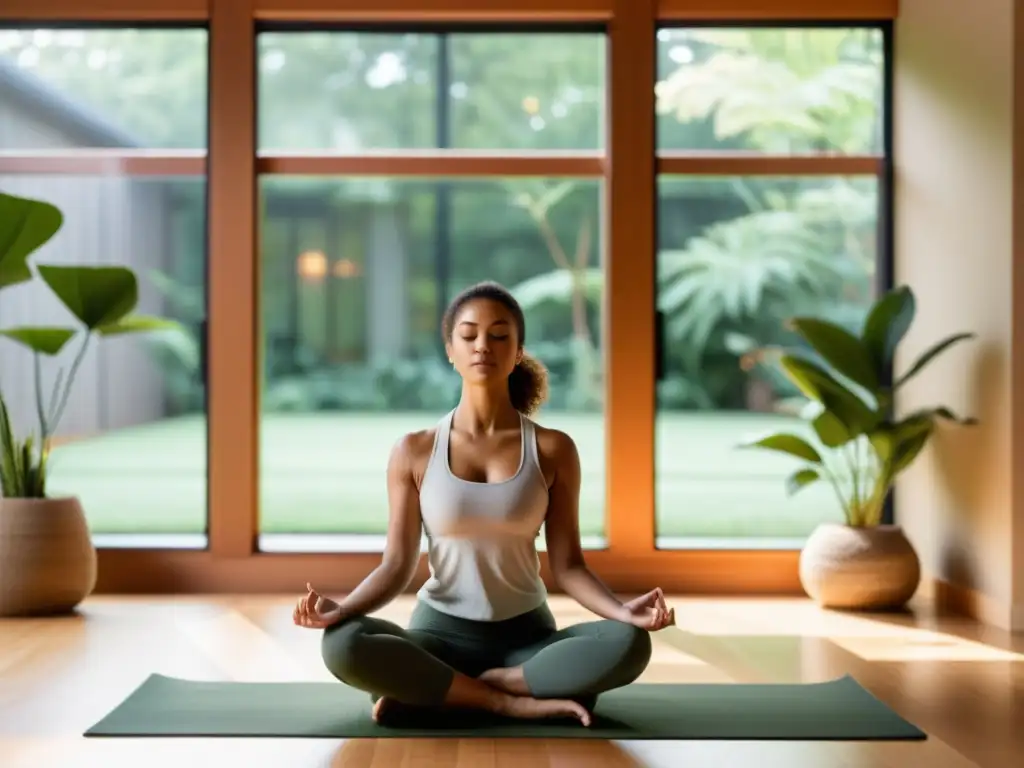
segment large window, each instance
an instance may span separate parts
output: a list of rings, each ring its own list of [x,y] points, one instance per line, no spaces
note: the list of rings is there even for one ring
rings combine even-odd
[[[880,270],[879,164],[870,159],[883,150],[883,42],[880,30],[853,28],[693,28],[658,31],[658,147],[665,158],[658,186],[657,298],[662,344],[657,390],[656,531],[660,548],[797,548],[819,522],[841,518],[827,487],[788,497],[783,480],[793,471],[790,462],[760,452],[736,450],[748,435],[784,429],[801,431],[798,394],[760,351],[796,342],[786,329],[786,320],[799,314],[823,317],[858,331],[884,275]],[[729,163],[739,151],[749,160],[751,173],[709,175],[716,155]],[[687,149],[710,154],[702,175],[686,173]],[[785,173],[790,157],[799,158],[803,172]],[[851,157],[865,168],[862,176],[851,172]]]
[[[512,159],[525,150],[544,150],[556,158],[603,147],[604,37],[589,33],[476,33],[266,32],[259,36],[259,146],[283,160],[283,173],[260,178],[262,390],[260,444],[260,546],[265,550],[382,548],[388,517],[385,471],[391,448],[404,433],[432,426],[457,403],[461,385],[447,362],[440,331],[440,318],[452,296],[475,281],[496,280],[512,290],[527,312],[527,348],[549,368],[552,396],[537,420],[572,433],[579,445],[585,475],[580,524],[588,545],[601,547],[605,530],[604,379],[601,339],[603,208],[601,178],[567,177],[538,168],[538,175],[495,176],[478,167],[456,177],[446,173],[449,156],[437,150],[480,151]],[[346,158],[391,152],[394,159],[378,176],[345,170]],[[312,175],[286,173],[289,153],[320,154],[326,164]],[[433,150],[434,171],[410,171],[408,150]]]
[[[810,530],[840,514],[826,488],[785,493],[792,462],[737,446],[749,435],[785,427],[802,430],[795,393],[772,365],[772,346],[792,343],[785,321],[809,313],[858,328],[870,303],[892,279],[892,182],[889,41],[896,0],[833,3],[812,20],[796,0],[722,0],[709,20],[706,3],[590,0],[404,0],[400,2],[110,0],[46,3],[41,22],[30,0],[9,0],[0,6],[0,189],[53,201],[64,211],[66,225],[37,261],[131,265],[140,280],[140,311],[180,319],[183,333],[104,339],[87,350],[54,442],[50,491],[80,497],[100,552],[100,581],[107,590],[293,591],[309,578],[326,590],[350,590],[379,564],[389,516],[385,471],[391,449],[405,433],[434,426],[457,402],[461,385],[445,357],[439,323],[450,300],[470,283],[494,279],[511,289],[527,311],[527,348],[550,370],[550,399],[535,419],[572,435],[582,459],[581,531],[591,565],[614,590],[799,591],[798,553]],[[22,430],[36,418],[32,358],[12,341],[0,339],[0,385]],[[0,327],[66,322],[49,293],[36,284],[3,291]],[[44,390],[71,367],[78,344],[43,369]]]
[[[73,386],[54,435],[49,493],[80,496],[92,533],[101,546],[205,547],[207,526],[207,473],[205,383],[200,335],[206,316],[206,179],[201,160],[207,144],[207,33],[202,29],[46,29],[17,27],[0,30],[0,190],[56,203],[64,215],[64,226],[33,262],[132,267],[139,279],[139,311],[178,319],[186,332],[104,339],[88,344],[77,368],[74,362],[87,340],[81,333],[58,358],[45,360],[41,368],[44,399],[65,387],[74,369]],[[13,416],[21,429],[34,429],[35,385],[31,354],[0,339],[0,384]],[[0,326],[68,324],[57,298],[38,280],[3,291]]]

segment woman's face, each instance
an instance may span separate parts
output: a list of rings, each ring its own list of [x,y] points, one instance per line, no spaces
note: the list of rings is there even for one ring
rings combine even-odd
[[[475,299],[464,304],[454,318],[452,334],[447,344],[449,356],[460,375],[467,381],[485,382],[491,380],[507,380],[521,356],[517,328],[513,314],[500,302],[489,299]]]

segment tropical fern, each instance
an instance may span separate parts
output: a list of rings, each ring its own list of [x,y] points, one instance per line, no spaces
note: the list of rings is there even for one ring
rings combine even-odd
[[[763,315],[763,307],[774,298],[784,297],[786,305],[793,305],[796,296],[826,295],[836,282],[838,259],[821,246],[820,237],[798,213],[782,210],[756,212],[708,227],[700,236],[691,238],[684,250],[663,252],[659,256],[659,308],[670,317],[668,330],[672,338],[687,345],[697,362],[703,354],[713,332],[727,324]]]
[[[659,113],[673,115],[683,123],[710,120],[719,141],[745,135],[759,151],[781,154],[822,149],[850,153],[862,152],[877,143],[877,107],[881,85],[879,59],[882,50],[877,36],[858,30],[789,29],[765,34],[763,30],[694,29],[674,33],[675,42],[707,51],[707,58],[699,63],[681,66],[656,85]]]

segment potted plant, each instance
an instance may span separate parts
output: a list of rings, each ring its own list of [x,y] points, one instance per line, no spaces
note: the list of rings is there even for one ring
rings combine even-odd
[[[138,299],[138,282],[133,270],[120,266],[37,265],[33,272],[29,257],[58,233],[64,221],[60,209],[46,202],[0,193],[0,290],[40,279],[78,322],[77,327],[21,327],[0,329],[0,336],[31,352],[35,389],[34,429],[20,438],[5,400],[0,392],[0,616],[53,614],[71,611],[94,590],[97,575],[96,555],[80,501],[75,497],[50,497],[47,492],[47,471],[51,439],[58,427],[82,361],[95,340],[174,327],[169,321],[134,314]],[[75,350],[68,369],[60,369],[50,388],[42,381],[43,358],[56,358],[69,349]]]
[[[771,359],[808,400],[801,415],[808,427],[803,435],[785,431],[745,442],[743,446],[780,452],[802,461],[785,483],[790,495],[817,482],[827,482],[833,489],[846,522],[824,522],[811,533],[800,554],[800,580],[808,595],[824,607],[873,610],[900,608],[913,596],[920,582],[920,562],[900,525],[882,524],[884,507],[898,476],[911,465],[930,439],[939,420],[974,425],[975,419],[961,419],[946,407],[931,407],[896,417],[893,408],[896,392],[942,353],[959,342],[974,338],[973,333],[957,333],[932,345],[898,376],[892,371],[895,352],[916,317],[915,296],[909,287],[898,287],[874,302],[858,335],[819,318],[801,317],[791,320],[791,327],[806,347],[782,352]]]

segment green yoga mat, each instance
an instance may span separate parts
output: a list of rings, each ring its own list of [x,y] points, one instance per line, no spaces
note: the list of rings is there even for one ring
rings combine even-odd
[[[589,738],[631,740],[924,740],[925,734],[881,702],[849,676],[823,683],[803,684],[635,684],[602,695],[596,707],[591,727],[564,721],[521,721],[451,712],[417,723],[415,727],[384,728],[371,721],[369,695],[339,683],[276,683],[202,682],[152,675],[114,710],[86,732],[85,736],[154,737],[265,737],[340,738],[435,737],[453,738]]]

